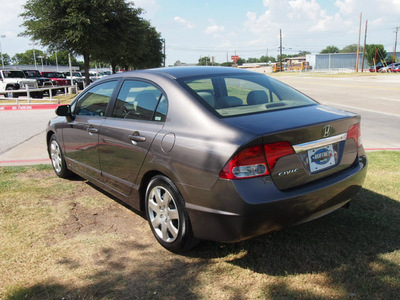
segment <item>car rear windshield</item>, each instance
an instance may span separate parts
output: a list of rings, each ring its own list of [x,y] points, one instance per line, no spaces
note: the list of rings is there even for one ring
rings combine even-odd
[[[240,115],[264,112],[313,105],[317,103],[301,93],[286,85],[263,74],[245,74],[241,75],[224,75],[190,78],[185,78],[179,81],[194,94],[198,100],[222,117],[228,117]]]

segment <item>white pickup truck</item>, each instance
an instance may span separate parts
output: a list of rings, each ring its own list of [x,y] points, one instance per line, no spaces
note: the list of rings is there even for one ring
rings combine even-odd
[[[22,90],[26,91],[28,86],[29,89],[37,89],[38,87],[36,80],[32,79],[27,79],[25,76],[23,71],[18,70],[14,70],[0,69],[0,93],[7,97],[11,97],[16,98],[19,96],[26,96],[27,93],[18,92],[16,93],[11,91],[18,90]],[[31,96],[34,97],[34,91]]]

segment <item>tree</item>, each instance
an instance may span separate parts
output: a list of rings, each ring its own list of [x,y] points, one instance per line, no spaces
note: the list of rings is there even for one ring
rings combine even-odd
[[[309,54],[311,54],[311,52],[307,51],[300,51],[298,54],[298,56],[305,56]]]
[[[6,67],[6,65],[10,65],[11,63],[11,59],[9,55],[5,53],[2,53],[2,61]]]
[[[334,53],[339,53],[339,48],[333,45],[329,46],[328,46],[319,53],[323,54]]]
[[[257,58],[248,58],[246,62],[249,63],[257,63],[261,61]]]
[[[123,1],[119,1],[113,8],[113,14],[108,23],[109,29],[106,34],[108,43],[114,47],[103,47],[97,50],[93,55],[96,60],[109,63],[112,67],[114,74],[118,65],[126,69],[138,69],[154,67],[160,67],[163,60],[163,55],[162,51],[163,45],[160,35],[156,30],[148,21],[144,20],[140,17],[142,10],[138,9]]]
[[[35,57],[37,62],[41,60],[38,57],[42,56],[44,58],[48,55],[44,52],[40,50],[28,50],[23,53],[17,53],[13,56],[11,60],[12,60],[13,64],[28,65],[34,65],[35,63]]]
[[[236,65],[242,65],[247,62],[246,61],[244,58],[239,58],[236,63]]]
[[[259,60],[260,62],[264,62],[267,63],[271,61],[272,62],[276,62],[276,61],[275,57],[267,56],[269,57],[263,56],[261,56]]]
[[[131,47],[133,53],[137,50],[132,43],[127,44],[127,39],[118,39],[121,35],[118,31],[127,32],[126,26],[132,26],[132,22],[126,23],[126,15],[133,16],[133,4],[125,2],[127,0],[60,0],[56,1],[40,0],[28,0],[24,6],[24,11],[21,15],[24,19],[23,26],[27,29],[21,34],[24,36],[30,36],[35,41],[40,41],[41,44],[48,47],[51,52],[63,50],[71,52],[78,55],[82,55],[84,59],[85,79],[87,84],[89,84],[89,68],[91,59],[103,60],[112,58],[109,49],[127,49]],[[120,19],[121,13],[125,9],[127,12]]]
[[[375,55],[375,48],[377,56],[376,54],[377,59],[376,64],[380,62],[381,60],[385,60],[387,53],[385,50],[383,45],[379,44],[367,44],[366,47],[366,58],[368,62],[369,65],[372,66],[374,65]]]
[[[345,46],[342,50],[339,51],[339,53],[353,53],[357,52],[358,45],[356,44],[353,44]],[[361,45],[359,51],[361,52],[363,51],[363,47]]]
[[[235,64],[232,62],[224,62],[220,64],[222,65],[221,66],[227,67],[231,67]]]
[[[198,64],[196,65],[203,66],[210,66],[212,65],[211,58],[207,56],[203,57],[200,57],[198,61]],[[214,65],[216,65],[215,62]]]
[[[160,67],[163,61],[163,53],[162,51],[163,47],[163,43],[160,35],[154,27],[150,26],[150,23],[144,23],[144,28],[142,44],[143,43],[142,49],[136,57],[136,60],[132,60],[133,66],[137,69],[156,67]]]
[[[68,54],[70,52],[63,50],[65,51],[56,51],[51,54],[48,58],[49,64],[54,65],[58,64],[59,65],[65,65],[65,66],[69,65],[69,61]],[[75,57],[76,56],[71,55],[71,63],[74,67],[75,66],[79,65],[79,63]]]

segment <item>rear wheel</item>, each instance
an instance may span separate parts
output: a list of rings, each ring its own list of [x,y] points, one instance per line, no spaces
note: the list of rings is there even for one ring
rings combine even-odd
[[[197,244],[197,240],[194,238],[189,218],[185,208],[183,199],[178,190],[171,180],[164,176],[159,175],[154,177],[150,182],[147,188],[145,201],[147,218],[152,231],[158,242],[165,248],[170,251],[178,253],[188,250]]]
[[[16,93],[8,92],[6,95],[6,97],[11,98],[18,98],[18,94]],[[6,88],[7,91],[11,91],[15,89],[11,86],[10,86]]]
[[[55,135],[53,134],[50,139],[49,146],[49,151],[52,164],[54,170],[57,176],[61,177],[62,178],[69,178],[73,177],[74,173],[72,172],[67,168],[65,160],[59,143]]]
[[[35,93],[31,93],[32,98],[37,98],[42,99],[43,97],[43,92],[33,92]]]

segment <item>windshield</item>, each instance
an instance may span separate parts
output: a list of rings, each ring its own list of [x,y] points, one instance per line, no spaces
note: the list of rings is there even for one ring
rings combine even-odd
[[[38,78],[42,77],[42,76],[39,71],[35,70],[25,70],[24,72],[27,78]]]
[[[51,72],[47,73],[43,73],[41,74],[45,77],[52,78],[58,78],[58,77],[57,73]]]
[[[301,93],[286,85],[263,74],[245,74],[237,76],[228,75],[224,76],[215,76],[192,78],[185,79],[180,80],[181,84],[192,91],[202,103],[222,117],[226,117],[270,111],[312,105],[317,103]]]
[[[3,70],[4,77],[7,78],[25,78],[25,76],[23,72],[21,71],[11,71],[5,70],[4,72]]]

